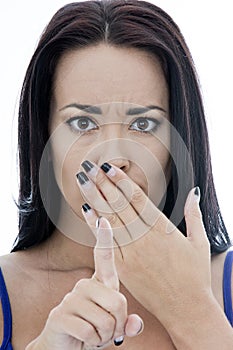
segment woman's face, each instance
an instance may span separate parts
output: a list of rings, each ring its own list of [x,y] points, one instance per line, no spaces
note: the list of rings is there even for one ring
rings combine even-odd
[[[132,48],[118,48],[104,44],[100,45],[71,51],[67,53],[60,59],[55,72],[51,105],[50,124],[49,124],[51,139],[52,159],[57,182],[69,206],[81,217],[81,206],[85,201],[77,184],[76,174],[82,170],[81,163],[85,160],[92,161],[99,166],[106,161],[123,169],[132,180],[137,183],[148,196],[158,205],[166,189],[166,185],[170,175],[169,158],[170,137],[169,122],[169,100],[167,84],[160,64],[157,58],[143,51]],[[155,106],[150,108],[145,109],[146,106]]]

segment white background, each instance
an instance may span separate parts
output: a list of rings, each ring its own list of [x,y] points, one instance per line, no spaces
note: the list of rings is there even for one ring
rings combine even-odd
[[[232,182],[233,121],[232,105],[233,97],[232,83],[233,79],[233,43],[232,39],[233,29],[231,0],[216,1],[206,0],[185,1],[179,0],[158,0],[153,2],[168,12],[179,25],[191,50],[201,83],[209,130],[212,155],[214,177],[218,196],[225,222],[229,231],[233,235],[232,204],[233,193]],[[0,211],[1,219],[0,242],[0,255],[4,254],[9,252],[17,233],[17,211],[13,199],[17,197],[16,164],[16,137],[14,125],[17,121],[17,101],[26,68],[42,31],[56,10],[66,3],[66,1],[56,0],[41,1],[27,0],[14,0],[1,2],[0,17],[0,43],[1,47],[0,62],[0,155],[1,159],[0,184]]]

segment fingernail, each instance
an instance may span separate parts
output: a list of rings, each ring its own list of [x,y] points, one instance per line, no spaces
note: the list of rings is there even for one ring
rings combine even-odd
[[[101,169],[106,173],[110,172],[108,171],[113,167],[108,163],[104,163],[101,165]]]
[[[194,192],[195,198],[198,203],[199,203],[200,199],[200,189],[197,185],[197,187],[195,187]]]
[[[116,171],[109,163],[106,163],[102,164],[101,168],[104,172],[108,174],[108,176],[114,176],[116,175]]]
[[[91,206],[90,208],[89,204],[85,203],[86,204],[82,205],[82,207],[85,213],[91,210]]]
[[[115,346],[119,346],[123,343],[124,339],[124,336],[120,336],[120,337],[114,339],[114,342]]]
[[[81,164],[84,169],[87,173],[92,169],[93,169],[94,165],[89,161],[87,160],[85,161]]]
[[[81,172],[76,175],[76,176],[80,184],[83,185],[88,182],[89,182],[89,180],[85,173],[83,172]]]

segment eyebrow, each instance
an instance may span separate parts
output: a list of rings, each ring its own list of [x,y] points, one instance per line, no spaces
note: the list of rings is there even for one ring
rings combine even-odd
[[[85,112],[87,112],[95,114],[102,114],[102,112],[101,108],[95,106],[89,105],[85,105],[76,103],[72,103],[61,108],[59,111],[63,111],[64,109],[71,108],[76,108],[81,110],[85,110]],[[148,105],[150,106],[141,107],[131,108],[126,111],[126,115],[134,115],[143,113],[149,111],[147,110],[152,110],[154,109],[159,110],[165,113],[166,113],[166,110],[158,106],[154,105]]]

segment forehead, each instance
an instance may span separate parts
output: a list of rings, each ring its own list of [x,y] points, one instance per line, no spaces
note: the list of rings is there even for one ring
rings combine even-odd
[[[120,48],[104,44],[70,51],[63,55],[57,65],[54,77],[53,96],[55,100],[59,105],[77,101],[88,104],[96,104],[117,101],[148,105],[154,102],[166,104],[168,97],[167,84],[159,61],[157,57],[144,51],[132,48]]]

